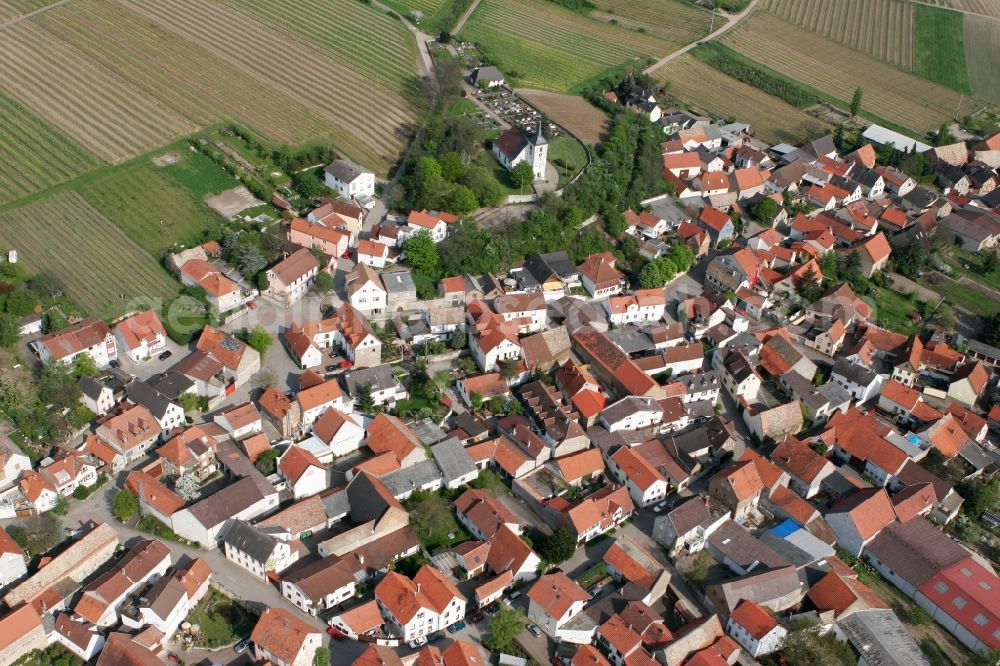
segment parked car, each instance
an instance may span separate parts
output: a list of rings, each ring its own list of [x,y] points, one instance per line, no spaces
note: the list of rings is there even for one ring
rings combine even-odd
[[[328,365],[325,368],[325,372],[330,373],[334,372],[338,369],[338,365]]]
[[[663,511],[666,507],[668,502],[664,501],[655,505],[653,509],[655,513],[659,513]]]
[[[521,592],[519,591],[514,591],[508,596],[508,600],[512,602],[516,600],[521,597]]]
[[[428,643],[427,638],[423,637],[418,637],[408,643],[408,646],[413,649],[417,649]]]
[[[485,609],[485,614],[492,616],[499,612],[500,608],[500,602],[494,602]]]
[[[246,303],[247,307],[251,310],[255,310],[257,306],[255,301],[251,300]]]
[[[443,639],[445,636],[444,632],[440,631],[431,633],[427,637],[427,642],[433,643]]]
[[[463,621],[460,621],[447,627],[447,631],[452,634],[454,634],[466,628],[467,624]]]
[[[531,633],[536,637],[540,637],[542,632],[538,626],[534,624],[526,624],[525,626],[527,630]]]
[[[243,652],[249,647],[250,643],[250,639],[243,639],[236,643],[234,650],[237,654],[241,654]]]
[[[172,352],[170,350],[167,350],[158,355],[158,360],[163,361],[171,357],[172,356]]]
[[[339,365],[340,368],[343,369],[351,368],[353,366],[353,362],[349,360],[343,360]]]
[[[109,365],[111,368],[118,369],[120,368],[120,363],[118,360],[114,359],[109,361]]]
[[[485,616],[482,612],[475,612],[471,617],[471,621],[474,623],[478,623],[484,620]]]
[[[591,599],[593,599],[599,596],[602,592],[603,591],[601,586],[596,586],[590,590],[590,595]]]
[[[342,632],[336,628],[332,626],[327,626],[327,633],[336,640],[341,641],[345,639],[346,635]]]

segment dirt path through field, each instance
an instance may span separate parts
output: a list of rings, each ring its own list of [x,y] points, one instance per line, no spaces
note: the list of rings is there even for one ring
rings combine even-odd
[[[694,48],[700,43],[714,39],[720,36],[734,27],[754,10],[760,0],[752,0],[742,12],[732,15],[727,15],[725,24],[702,39],[687,45],[663,57],[653,64],[648,67],[644,70],[644,74],[651,74],[672,60],[688,52]]]
[[[70,0],[58,0],[58,1],[8,20],[0,24],[0,29],[8,28],[24,20],[49,10],[67,3]]]
[[[468,19],[475,10],[479,4],[481,0],[475,0],[463,14],[452,29],[451,34],[458,34],[464,26]]]

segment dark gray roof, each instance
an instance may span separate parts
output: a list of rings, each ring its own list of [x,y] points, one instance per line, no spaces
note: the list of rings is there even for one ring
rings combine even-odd
[[[325,168],[325,172],[331,175],[342,183],[350,183],[363,174],[368,172],[364,168],[348,160],[339,159],[334,161]]]
[[[867,554],[880,560],[899,577],[915,587],[920,587],[940,571],[970,556],[968,551],[929,522],[922,519],[916,519],[903,523],[892,523],[880,532],[865,548]]]
[[[485,66],[477,68],[477,69],[473,79],[474,83],[478,84],[483,82],[488,83],[502,82],[504,80],[504,76],[500,70],[494,66]]]
[[[345,374],[344,378],[348,392],[352,397],[357,395],[358,390],[364,386],[369,385],[373,391],[377,391],[387,389],[399,383],[394,373],[391,365],[385,364],[373,367],[357,369]]]
[[[91,399],[96,400],[99,398],[101,393],[106,387],[104,383],[88,375],[83,375],[79,381],[79,385],[83,394]]]
[[[874,666],[925,666],[929,663],[912,637],[893,610],[883,609],[867,609],[852,613],[837,620],[837,626],[860,654],[864,663]]]
[[[860,365],[851,362],[843,358],[838,358],[834,363],[831,374],[841,376],[850,382],[862,386],[869,386],[877,377],[877,373],[867,369]]]
[[[225,532],[222,541],[232,547],[246,554],[257,562],[265,563],[269,559],[277,543],[276,539],[242,520],[233,520]]]
[[[711,369],[702,372],[690,373],[678,377],[674,380],[681,382],[686,388],[688,393],[694,393],[720,387],[720,380],[717,371]]]
[[[605,335],[627,354],[634,354],[640,352],[644,352],[653,349],[654,345],[650,337],[643,331],[633,326],[625,326],[608,331]]]
[[[380,518],[389,507],[390,503],[383,494],[384,486],[383,481],[366,473],[360,473],[351,480],[346,489],[347,499],[349,506],[350,518],[354,523],[359,524]]]
[[[423,444],[429,446],[445,440],[448,436],[439,426],[429,419],[424,419],[413,423],[409,426],[412,431]]]
[[[134,381],[128,386],[127,393],[128,400],[136,404],[144,405],[152,413],[155,418],[159,419],[164,417],[169,409],[174,403],[169,399],[154,389],[146,382],[138,381]]]
[[[662,412],[663,410],[658,401],[649,397],[629,395],[614,403],[606,408],[601,412],[600,417],[604,422],[610,425],[639,412],[646,411]]]
[[[853,174],[856,180],[862,185],[870,188],[876,185],[882,177],[880,174],[872,169],[864,169]]]
[[[553,278],[566,279],[578,275],[578,270],[566,251],[559,251],[551,253],[530,255],[523,266],[541,283]]]
[[[241,512],[264,498],[264,489],[255,477],[244,477],[192,505],[187,509],[198,521],[201,525],[207,528],[212,528],[230,519],[232,515]],[[271,492],[278,493],[271,487]]]
[[[918,186],[904,196],[903,200],[910,203],[916,207],[921,208],[926,208],[933,204],[939,196],[925,187]]]
[[[384,287],[388,294],[396,294],[416,291],[416,286],[410,271],[394,271],[389,273],[383,273],[381,276]]]
[[[453,422],[455,427],[459,428],[472,437],[482,435],[488,432],[487,428],[468,412],[460,412],[453,417]]]
[[[730,613],[744,598],[762,605],[772,601],[793,595],[797,591],[804,595],[805,587],[802,574],[791,565],[767,570],[759,569],[750,574],[708,586],[719,589]]]
[[[166,397],[171,400],[177,400],[181,394],[185,393],[194,386],[194,382],[189,378],[181,373],[173,372],[168,372],[159,377],[149,381],[149,385],[155,390]]]
[[[323,497],[322,500],[328,519],[338,519],[348,513],[350,509],[350,504],[348,494],[346,488]]]
[[[683,535],[711,518],[711,515],[704,501],[698,497],[692,497],[667,513],[665,517],[678,535]]]
[[[734,563],[738,567],[748,572],[787,566],[791,564],[788,559],[752,535],[747,530],[731,520],[727,520],[714,531],[707,539],[707,543]]]
[[[430,447],[432,456],[443,476],[446,483],[450,483],[456,480],[476,472],[477,468],[461,443],[455,437],[450,437],[441,442]]]
[[[408,492],[441,479],[442,474],[434,460],[423,460],[413,465],[391,473],[381,479],[394,497],[398,497]]]

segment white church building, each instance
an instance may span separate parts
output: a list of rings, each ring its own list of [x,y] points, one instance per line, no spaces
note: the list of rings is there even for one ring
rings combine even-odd
[[[520,130],[513,128],[502,133],[493,143],[493,150],[496,157],[506,169],[511,170],[521,162],[526,161],[532,164],[535,180],[544,180],[545,178],[548,143],[542,134],[541,122],[539,122],[538,130],[534,136],[528,136]]]

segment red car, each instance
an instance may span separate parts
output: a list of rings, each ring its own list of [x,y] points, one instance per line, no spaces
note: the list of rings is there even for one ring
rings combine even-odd
[[[341,641],[345,639],[346,635],[342,632],[332,626],[328,626],[327,633],[337,641]]]
[[[250,310],[255,310],[257,306],[256,305],[255,301],[249,301],[248,300],[247,305]]]
[[[353,366],[353,362],[348,360],[344,360],[338,365],[342,369],[350,368]]]

